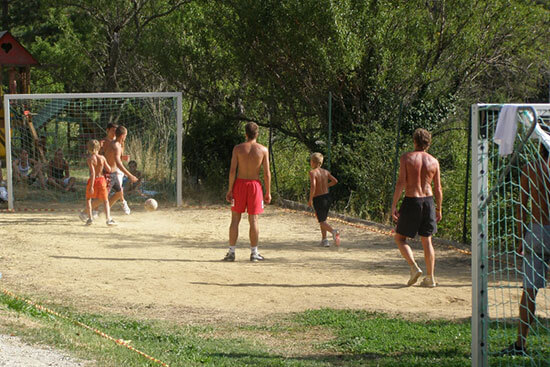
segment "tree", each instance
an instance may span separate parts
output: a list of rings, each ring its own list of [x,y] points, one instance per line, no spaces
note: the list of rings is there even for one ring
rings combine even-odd
[[[192,0],[123,0],[119,1],[95,0],[74,1],[68,0],[62,0],[51,4],[50,12],[56,14],[56,19],[51,20],[61,32],[56,40],[44,40],[48,42],[53,41],[52,49],[61,44],[64,49],[82,56],[86,59],[81,61],[77,67],[83,64],[87,72],[82,72],[90,77],[86,79],[88,83],[79,87],[89,91],[107,91],[134,90],[137,84],[132,81],[135,74],[146,74],[151,65],[135,62],[140,59],[141,51],[141,37],[154,28],[155,24],[174,12],[179,10]]]

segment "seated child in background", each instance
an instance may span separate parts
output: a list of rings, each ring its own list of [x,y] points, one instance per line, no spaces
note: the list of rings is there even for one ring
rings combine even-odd
[[[139,180],[133,184],[125,175],[123,181],[124,194],[137,193],[143,196],[142,189],[141,185],[142,185],[142,172],[137,170],[137,161],[131,160],[128,164],[128,169],[131,174],[135,176]]]
[[[75,178],[70,176],[70,171],[68,162],[64,158],[62,149],[57,149],[54,154],[53,159],[49,163],[47,167],[48,173],[48,177],[47,182],[51,185],[58,189],[65,191],[75,191],[74,186],[76,182]]]
[[[46,189],[46,179],[42,171],[42,164],[38,161],[29,157],[27,150],[23,149],[20,154],[20,157],[13,161],[13,178],[15,182],[24,182],[30,185],[37,181],[38,181],[43,189]]]
[[[327,236],[327,232],[331,233],[335,242],[336,246],[340,246],[340,234],[338,230],[331,227],[326,221],[328,214],[330,205],[329,188],[337,184],[338,180],[327,170],[321,168],[323,161],[323,155],[320,153],[312,153],[310,160],[310,164],[312,169],[309,173],[310,179],[310,196],[308,204],[309,206],[314,208],[320,226],[322,237],[321,245],[328,248],[330,245]]]

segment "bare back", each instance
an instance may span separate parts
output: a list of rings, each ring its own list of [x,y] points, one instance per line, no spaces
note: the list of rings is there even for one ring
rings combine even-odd
[[[531,202],[531,207],[532,221],[537,222],[543,225],[550,225],[550,215],[548,202],[550,198],[550,179],[548,162],[542,162],[538,167],[534,168],[530,166],[523,168],[523,174],[521,178],[522,194],[521,202],[526,208],[529,198]],[[530,198],[527,194],[527,191],[530,195]]]
[[[111,171],[117,171],[117,154],[119,158],[119,160],[122,153],[122,150],[119,143],[115,140],[111,141],[106,141],[104,148],[104,155],[107,163]]]
[[[314,188],[313,197],[315,197],[329,193],[329,178],[331,177],[330,172],[322,168],[315,168],[310,171],[310,178],[312,187]]]
[[[89,157],[88,162],[91,167],[93,167],[94,177],[95,178],[97,178],[103,175],[103,171],[104,167],[107,163],[104,157],[98,154],[93,154]]]
[[[247,141],[247,142],[240,144],[235,147],[233,152],[237,159],[237,178],[244,179],[259,179],[259,175],[260,169],[264,163],[264,160],[268,159],[268,151],[266,147],[254,141]]]
[[[107,136],[106,138],[100,141],[100,147],[99,154],[104,155],[105,153],[105,148],[109,143],[113,141],[112,139],[111,139]]]
[[[405,184],[405,196],[410,197],[422,197],[433,196],[432,187],[432,182],[436,179],[435,186],[439,185],[439,162],[432,156],[424,151],[413,151],[404,154],[401,158],[401,165],[404,166],[406,175]]]

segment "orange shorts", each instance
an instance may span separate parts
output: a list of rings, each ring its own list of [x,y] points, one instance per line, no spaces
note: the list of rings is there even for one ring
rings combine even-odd
[[[232,205],[231,210],[235,212],[242,213],[246,211],[251,215],[261,214],[263,211],[263,195],[261,183],[258,180],[242,179],[237,178],[235,182],[232,190],[234,201]]]
[[[106,181],[104,176],[101,176],[94,179],[93,186],[94,191],[92,195],[90,195],[89,190],[92,184],[91,178],[87,181],[86,195],[86,199],[99,199],[104,201],[108,199],[108,193],[107,188]]]

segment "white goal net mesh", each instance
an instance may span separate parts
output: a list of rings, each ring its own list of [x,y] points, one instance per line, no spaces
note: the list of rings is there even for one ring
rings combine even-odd
[[[128,133],[124,146],[123,159],[125,167],[139,175],[139,181],[135,184],[125,180],[124,185],[125,198],[131,206],[143,202],[150,196],[161,202],[176,204],[181,201],[178,178],[181,180],[181,142],[181,93],[130,93],[118,94],[6,95],[4,103],[5,145],[3,170],[6,188],[13,208],[51,208],[61,204],[72,203],[83,206],[85,201],[85,189],[89,174],[86,162],[87,151],[86,144],[90,139],[105,140],[107,125],[112,124],[127,127]],[[180,134],[178,139],[178,125]]]
[[[472,213],[472,282],[473,296],[472,329],[472,364],[478,366],[548,366],[550,359],[550,294],[545,288],[550,260],[550,167],[548,155],[550,148],[550,105],[476,105],[472,107],[473,144]]]

